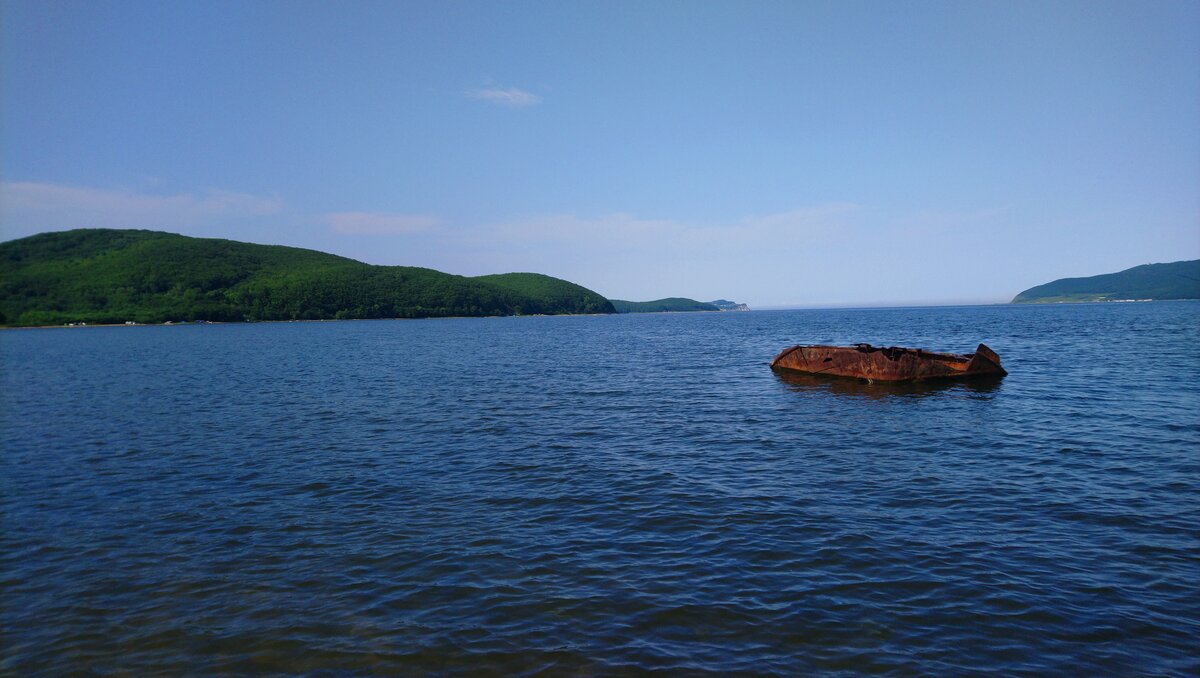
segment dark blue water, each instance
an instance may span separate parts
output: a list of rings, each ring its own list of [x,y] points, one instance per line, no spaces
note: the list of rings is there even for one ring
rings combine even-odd
[[[13,674],[273,672],[604,675],[660,670],[689,674],[1196,674],[1200,667],[1200,302],[1121,304],[27,330],[0,333],[3,382],[0,561],[0,670]],[[873,342],[969,353],[981,339],[999,353],[1011,375],[999,383],[904,387],[780,378],[766,364],[788,344]]]

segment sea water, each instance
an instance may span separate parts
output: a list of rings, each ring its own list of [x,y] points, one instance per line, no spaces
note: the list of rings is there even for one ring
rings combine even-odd
[[[271,672],[606,675],[661,670],[690,674],[1196,674],[1200,666],[1200,302],[757,312],[16,330],[1,333],[0,670],[16,675]],[[970,353],[981,340],[999,353],[1010,375],[1000,381],[907,387],[775,375],[767,365],[776,352],[793,343],[871,343]]]

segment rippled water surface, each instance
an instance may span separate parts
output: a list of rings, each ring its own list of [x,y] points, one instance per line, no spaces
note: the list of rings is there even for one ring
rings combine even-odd
[[[1,333],[3,452],[0,469],[0,670],[12,674],[281,672],[602,675],[661,670],[690,674],[1197,674],[1200,608],[1200,302],[1121,304],[24,330]],[[788,344],[872,342],[969,353],[981,339],[998,352],[1011,374],[1001,382],[906,388],[776,376],[766,363]]]

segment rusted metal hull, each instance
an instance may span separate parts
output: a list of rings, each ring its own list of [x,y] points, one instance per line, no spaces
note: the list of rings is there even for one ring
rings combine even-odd
[[[777,355],[771,363],[771,369],[887,382],[982,377],[1001,377],[1008,373],[1001,367],[999,356],[985,345],[981,343],[974,353],[966,355],[930,352],[920,349],[893,347],[884,348],[863,344],[852,346],[791,346]]]

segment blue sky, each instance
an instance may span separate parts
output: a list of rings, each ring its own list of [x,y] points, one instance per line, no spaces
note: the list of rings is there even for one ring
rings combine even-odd
[[[0,94],[0,238],[79,227],[130,227],[314,248],[380,264],[419,265],[468,276],[525,269],[567,278],[614,298],[727,297],[756,306],[994,302],[1051,279],[1109,272],[1144,263],[1200,258],[1200,2],[218,2],[73,2],[4,0]]]

